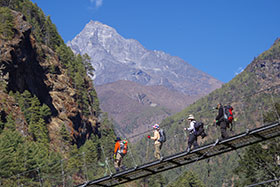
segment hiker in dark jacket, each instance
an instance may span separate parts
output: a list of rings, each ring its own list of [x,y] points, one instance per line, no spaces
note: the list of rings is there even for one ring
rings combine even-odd
[[[215,124],[216,122],[216,125],[220,126],[221,132],[221,138],[224,139],[228,137],[228,135],[226,131],[226,128],[230,125],[228,124],[227,123],[224,118],[224,113],[223,106],[219,103],[216,108],[217,110],[218,108],[218,114],[215,119],[214,122]]]

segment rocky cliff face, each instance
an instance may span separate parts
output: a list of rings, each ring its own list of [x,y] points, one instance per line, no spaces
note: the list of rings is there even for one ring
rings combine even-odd
[[[17,122],[17,128],[21,130],[23,134],[26,134],[26,124],[18,106],[12,98],[8,96],[7,92],[23,92],[27,90],[33,95],[37,96],[41,103],[47,105],[51,109],[52,115],[48,125],[51,141],[55,144],[59,137],[57,136],[63,124],[67,127],[68,132],[72,135],[74,143],[80,145],[84,143],[85,139],[97,130],[96,126],[97,120],[96,116],[84,117],[75,99],[76,92],[71,83],[72,81],[67,75],[66,70],[62,66],[56,53],[46,46],[36,42],[31,32],[32,26],[26,22],[24,16],[20,13],[13,11],[15,22],[14,35],[13,39],[8,41],[0,39],[1,58],[0,59],[0,80],[2,88],[0,93],[1,105],[1,118],[6,119],[4,117],[11,113],[15,116]],[[88,90],[93,89],[91,80],[88,78],[86,86]],[[3,91],[5,86],[6,92]]]
[[[278,85],[280,84],[280,38],[278,38],[271,47],[271,48],[263,53],[257,58],[246,68],[248,72],[253,72],[256,76],[260,87],[265,88]]]
[[[90,55],[92,59],[92,64],[95,69],[95,83],[98,85],[109,83],[119,80],[129,80],[144,85],[161,85],[171,89],[179,91],[189,95],[203,95],[209,93],[213,90],[220,87],[222,83],[209,75],[200,71],[178,57],[171,56],[161,51],[151,51],[144,48],[138,41],[131,39],[126,39],[121,36],[112,28],[99,22],[90,21],[81,32],[71,41],[67,44],[72,48],[74,52],[83,54],[86,53]]]

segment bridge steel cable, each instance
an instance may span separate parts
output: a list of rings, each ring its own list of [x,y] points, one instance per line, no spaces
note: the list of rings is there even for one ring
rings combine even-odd
[[[273,179],[261,182],[253,184],[246,186],[247,187],[252,187],[262,185],[271,183],[280,181],[280,178],[276,179]]]
[[[125,183],[142,178],[179,167],[185,165],[186,165],[202,160],[235,150],[257,143],[271,139],[280,136],[280,125],[279,121],[260,127],[250,130],[248,129],[244,132],[228,138],[224,140],[216,141],[212,143],[202,146],[193,150],[189,152],[184,151],[176,154],[165,157],[161,160],[156,160],[139,166],[135,168],[131,168],[127,170],[111,175],[106,176],[95,180],[89,181],[85,183],[77,186],[114,186]]]
[[[266,88],[250,94],[243,94],[243,96],[239,99],[242,101],[241,104],[242,106],[246,99],[256,95],[261,94],[259,93],[267,94],[270,96],[272,103],[272,108],[275,112],[275,114],[278,118],[278,123],[280,122],[280,118],[279,115],[280,115],[277,111],[276,106],[275,108],[276,99],[271,92],[279,89],[280,85],[279,84],[272,87]],[[45,178],[41,176],[41,172],[37,169],[41,169],[45,167],[46,166],[40,166],[42,167],[37,167],[33,169],[16,174],[8,178],[12,178],[14,179],[19,178],[26,173],[33,172],[33,171],[40,172],[38,178],[39,176],[39,182],[42,183],[41,179]],[[107,167],[109,167],[110,172],[110,176],[118,180],[118,184],[124,183],[125,182],[124,178],[129,174],[124,175],[122,180],[118,179],[121,178],[117,176],[122,173],[113,174],[108,163],[107,162]],[[194,154],[198,156],[193,160],[193,164],[198,157],[199,159],[199,155],[204,157],[199,160],[212,157],[212,156],[207,153],[205,156],[202,155],[206,153],[207,152],[201,151],[198,152]],[[129,137],[125,137],[128,139],[131,139],[145,134],[154,131],[151,129]],[[148,168],[144,169],[142,169],[142,172],[145,171],[147,175],[148,173],[152,173],[152,174],[164,171],[166,170],[164,170],[154,171],[156,170]],[[262,141],[264,141],[268,139],[271,139],[265,136],[261,136],[260,137],[258,133],[253,135],[254,136]],[[135,170],[141,167],[146,166],[146,164],[139,166],[138,167],[134,159],[133,161],[134,166],[134,168],[127,171],[132,172],[135,168]],[[172,160],[167,163],[173,163],[177,167],[188,164],[183,162],[176,163]],[[65,172],[64,174],[63,166],[60,167],[62,167],[61,171],[62,179],[62,184],[64,185],[65,183],[64,178],[66,174]],[[134,180],[137,178],[128,176],[126,179],[126,182]],[[264,106],[260,102],[257,108],[265,110]],[[241,115],[244,115],[244,120],[246,117],[246,113],[243,108],[243,110],[241,110]],[[109,162],[108,155],[110,155],[109,153],[105,155],[104,156],[105,161]],[[189,157],[190,153],[192,156],[197,149],[190,152],[187,157]],[[202,114],[206,111],[197,111],[196,114]],[[264,121],[263,117],[264,113],[261,113],[261,118],[262,123]],[[207,145],[200,147],[199,149],[203,148],[207,149]],[[88,182],[86,182],[90,185],[93,181],[97,180],[93,180]],[[170,156],[167,157],[162,160],[165,161],[166,159],[172,157]],[[169,126],[169,124],[163,126],[163,128],[165,128]],[[130,156],[133,158],[132,154],[134,153],[130,152]],[[76,155],[85,156],[79,153],[75,155],[78,156]],[[180,123],[180,119],[179,121],[175,121],[175,123]],[[62,159],[63,161],[67,161],[69,159]],[[99,186],[103,186],[101,181],[99,185]],[[139,171],[137,172],[140,172],[139,177],[142,178],[140,175],[142,173]],[[179,156],[183,154],[184,155],[182,151],[179,155]],[[185,132],[183,132],[185,136],[186,139],[186,135]],[[113,186],[116,183],[112,182]],[[210,145],[214,145],[213,143],[211,144],[207,144]],[[177,155],[178,157],[178,154],[175,154],[172,156]],[[279,128],[275,129],[279,131]],[[87,172],[85,172],[85,175],[87,175]],[[242,147],[238,147],[236,149],[240,148]],[[219,142],[220,146],[221,142]],[[257,143],[259,142],[255,142],[253,143]],[[97,164],[93,164],[91,165],[95,165]],[[105,183],[106,187],[107,183]],[[277,99],[279,98],[278,96]],[[252,132],[254,131],[249,131]],[[84,166],[85,169],[85,164]],[[88,164],[87,167],[89,166]],[[85,159],[84,162],[85,163]]]

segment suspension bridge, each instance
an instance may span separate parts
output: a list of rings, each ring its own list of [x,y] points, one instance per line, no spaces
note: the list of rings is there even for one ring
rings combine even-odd
[[[160,160],[156,160],[121,172],[103,177],[95,180],[89,181],[77,186],[114,186],[125,183],[159,173],[165,171],[169,170],[198,161],[219,155],[228,152],[235,150],[257,143],[271,139],[280,136],[280,122],[278,121],[261,127],[250,130],[248,129],[244,132],[223,140],[218,139],[214,142],[203,146],[193,150],[189,152],[186,151],[169,156],[165,157]]]
[[[213,128],[207,130],[207,133],[212,134],[213,140],[206,139],[203,145],[189,152],[183,151],[185,143],[179,145],[174,143],[174,147],[163,147],[162,151],[168,148],[168,156],[164,157],[160,160],[152,160],[152,146],[148,140],[141,150],[141,158],[135,160],[134,156],[140,152],[132,153],[133,148],[128,150],[128,154],[124,161],[128,169],[121,172],[114,173],[112,154],[112,144],[99,144],[96,148],[98,155],[92,155],[91,151],[86,150],[73,155],[73,157],[80,158],[80,162],[74,167],[69,167],[72,161],[68,158],[64,158],[60,160],[54,160],[46,165],[38,166],[29,169],[20,173],[16,173],[8,178],[0,177],[0,186],[9,180],[14,181],[17,186],[44,186],[49,181],[56,186],[114,186],[126,183],[152,175],[183,166],[189,165],[207,159],[254,144],[278,137],[280,137],[280,117],[279,110],[276,106],[276,103],[280,103],[279,92],[280,84],[276,86],[261,90],[249,95],[245,95],[239,99],[239,103],[234,103],[235,116],[239,124],[236,125],[238,128],[234,135],[224,140],[214,140],[219,136],[219,132]],[[182,119],[177,119],[178,121],[166,124],[161,128],[171,128],[170,137],[167,138],[169,142],[186,142],[187,134],[182,129],[183,125],[180,125]],[[210,124],[216,112],[212,115],[205,115],[205,110],[194,111],[196,118],[206,124]],[[126,138],[131,139],[152,132],[152,130],[148,130]],[[274,123],[267,124],[265,118],[269,112],[273,117]],[[52,170],[46,170],[47,166],[52,168]],[[212,109],[208,105],[208,112]]]

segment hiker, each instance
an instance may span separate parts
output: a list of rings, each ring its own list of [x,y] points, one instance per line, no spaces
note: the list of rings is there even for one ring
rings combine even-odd
[[[121,140],[120,136],[119,138],[118,136],[115,141],[116,143],[115,142],[114,157],[114,166],[116,170],[116,172],[119,172],[120,168],[123,170],[127,169],[122,164],[122,162],[123,158],[127,152],[127,141],[125,140]]]
[[[148,138],[154,140],[155,142],[154,144],[155,148],[154,157],[157,159],[161,159],[161,156],[160,151],[162,147],[162,143],[159,141],[160,137],[160,132],[159,134],[160,129],[158,124],[156,124],[153,126],[154,132],[154,136],[152,137],[148,135]]]
[[[196,122],[194,117],[191,113],[188,117],[188,121],[190,122],[189,127],[190,128],[184,128],[184,130],[188,130],[189,132],[189,136],[188,143],[187,152],[189,152],[193,144],[195,149],[196,148],[198,147],[197,138],[197,136],[195,132],[195,128],[194,126]]]
[[[229,127],[229,125],[227,121],[225,120],[224,115],[224,110],[222,104],[218,103],[216,109],[218,109],[218,114],[215,119],[214,122],[216,125],[220,126],[221,132],[221,138],[224,139],[228,137],[228,135],[226,131],[227,129],[225,128]]]

